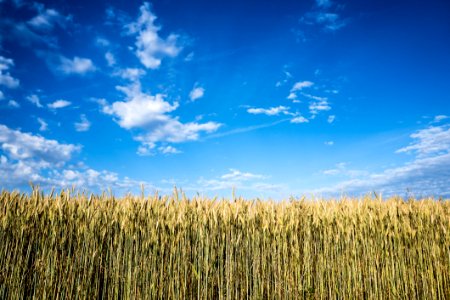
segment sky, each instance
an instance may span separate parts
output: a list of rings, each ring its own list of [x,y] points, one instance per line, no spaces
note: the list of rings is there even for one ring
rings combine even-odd
[[[375,192],[384,195],[450,197],[450,2],[445,0],[415,1],[377,1],[310,0],[300,1],[121,1],[50,1],[0,0],[0,188],[27,190],[32,183],[44,189],[73,187],[94,192],[110,189],[117,194],[139,191],[143,185],[146,192],[170,193],[175,185],[189,195],[230,197],[233,193],[252,198],[276,199],[305,196],[362,195]]]

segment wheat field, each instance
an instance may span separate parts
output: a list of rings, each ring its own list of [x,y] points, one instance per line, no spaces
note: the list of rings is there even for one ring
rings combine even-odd
[[[450,202],[443,200],[425,199],[404,201],[400,198],[382,199],[378,197],[344,198],[337,200],[291,200],[279,202],[241,199],[224,200],[197,198],[189,199],[177,192],[169,196],[127,196],[116,198],[108,194],[94,195],[69,190],[45,195],[37,189],[30,194],[2,191],[0,198],[0,299],[450,299]]]

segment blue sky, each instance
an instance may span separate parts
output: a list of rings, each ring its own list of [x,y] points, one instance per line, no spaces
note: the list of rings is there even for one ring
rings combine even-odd
[[[26,189],[31,181],[45,188],[75,187],[96,191],[112,188],[116,193],[139,190],[141,183],[150,191],[170,192],[175,184],[189,195],[229,196],[233,187],[238,195],[276,199],[304,195],[358,195],[377,191],[385,194],[450,196],[450,3],[446,1],[334,1],[328,0],[294,1],[165,1],[149,2],[127,1],[52,1],[0,0],[0,182],[2,187]]]

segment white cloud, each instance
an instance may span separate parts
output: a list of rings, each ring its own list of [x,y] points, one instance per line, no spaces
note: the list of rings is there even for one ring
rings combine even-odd
[[[332,175],[341,174],[355,177],[341,182],[333,186],[316,190],[312,192],[329,193],[366,193],[373,190],[378,192],[382,192],[386,195],[399,194],[405,193],[409,191],[419,197],[434,195],[450,196],[450,125],[443,125],[419,130],[411,135],[415,142],[396,151],[398,153],[410,153],[416,155],[412,160],[400,166],[396,167],[388,168],[383,171],[375,173],[370,173],[362,171],[354,171],[352,175],[345,169],[345,165],[334,169],[323,172],[328,175]]]
[[[283,72],[285,76],[285,78],[281,81],[276,82],[275,86],[278,87],[279,87],[287,83],[287,81],[293,77],[291,73],[285,69],[287,69],[287,67],[285,64]]]
[[[65,74],[76,74],[81,75],[86,74],[86,73],[95,71],[96,69],[94,65],[90,59],[86,58],[81,58],[76,56],[72,59],[67,58],[61,55],[59,57],[59,65],[57,66],[57,70]]]
[[[95,42],[96,42],[97,45],[103,47],[108,47],[110,44],[109,40],[106,39],[102,37],[97,37]]]
[[[301,91],[302,89],[310,87],[314,85],[314,83],[310,81],[303,81],[301,82],[296,82],[293,86],[291,90],[291,92]]]
[[[269,195],[268,193],[273,192],[277,193],[271,195],[279,195],[278,192],[288,189],[283,185],[265,182],[269,177],[260,174],[256,174],[248,172],[242,172],[236,169],[230,169],[230,171],[222,176],[210,179],[200,178],[197,182],[197,187],[187,188],[196,192],[211,191],[223,191],[227,190],[230,191],[233,189],[251,191],[254,193],[258,194],[262,197]]]
[[[0,56],[0,86],[2,85],[6,87],[11,89],[16,88],[18,87],[20,83],[18,79],[13,78],[8,71],[13,65],[14,67],[14,61],[11,59]]]
[[[39,129],[39,131],[47,131],[48,129],[48,125],[42,118],[38,118],[37,120],[40,126]]]
[[[290,92],[290,93],[287,98],[287,99],[292,100],[296,100],[297,98],[297,94],[294,92]]]
[[[327,111],[331,109],[331,108],[326,98],[323,98],[323,100],[315,101],[310,103],[309,108],[311,114],[315,115],[322,111]]]
[[[328,115],[327,122],[331,124],[332,123],[335,121],[335,115],[330,115],[329,117]]]
[[[20,108],[20,105],[17,101],[13,100],[9,100],[8,102],[8,106],[12,108]]]
[[[70,103],[69,101],[60,99],[61,100],[56,100],[56,101],[47,105],[49,108],[54,109],[58,109],[66,107],[71,105],[71,101]]]
[[[439,153],[446,152],[450,150],[450,125],[443,125],[441,126],[431,126],[425,129],[420,130],[410,135],[410,137],[416,140],[416,141],[407,146],[400,149],[395,152],[400,153],[416,153],[420,157],[432,155]]]
[[[317,6],[327,8],[331,6],[332,4],[333,3],[329,0],[316,0],[316,2]]]
[[[128,32],[131,34],[137,34],[136,45],[136,54],[137,56],[145,67],[151,69],[158,69],[164,57],[173,57],[177,56],[181,49],[177,44],[178,35],[171,34],[165,39],[161,38],[158,34],[160,27],[154,24],[157,18],[151,11],[149,3],[145,2],[140,8],[140,15],[137,21],[127,25]]]
[[[434,123],[438,123],[449,118],[450,118],[449,116],[443,115],[438,115],[434,117],[433,122]]]
[[[115,188],[115,190],[138,188],[140,184],[149,185],[149,183],[133,180],[127,177],[121,178],[115,173],[104,170],[100,171],[94,170],[81,163],[68,165],[74,154],[81,150],[81,147],[73,144],[64,144],[35,135],[11,129],[4,125],[0,125],[0,180],[4,187],[16,188],[21,186],[28,185],[30,181],[43,187],[56,187],[67,188],[74,185],[79,188],[97,188],[99,191],[109,187]]]
[[[297,92],[298,92],[306,88],[308,88],[314,85],[314,83],[310,81],[299,81],[301,82],[296,82],[293,86],[290,91],[290,93],[287,98],[287,99],[296,101],[297,99]]]
[[[255,174],[247,172],[242,172],[236,169],[229,169],[230,172],[221,176],[220,178],[224,180],[231,181],[244,181],[256,179],[263,179],[266,177],[264,176],[259,174]]]
[[[323,27],[327,31],[335,31],[341,29],[347,25],[347,20],[342,19],[339,14],[329,11],[313,11],[315,12],[310,12],[304,15],[304,16],[301,20],[304,24],[311,25],[318,25]]]
[[[131,81],[136,81],[140,79],[140,77],[144,76],[146,74],[145,70],[137,68],[128,68],[124,69],[121,69],[115,72],[114,75],[117,76],[121,77],[121,78],[130,80]]]
[[[289,122],[294,123],[307,123],[310,121],[302,116],[297,116],[299,117],[296,117],[290,120],[292,121]]]
[[[194,87],[189,94],[191,101],[194,101],[203,97],[204,95],[205,89],[202,87]]]
[[[57,164],[63,163],[69,160],[72,154],[80,150],[79,146],[68,144],[61,144],[54,140],[48,140],[42,137],[33,135],[29,133],[23,133],[20,131],[11,129],[4,125],[0,125],[0,142],[2,151],[7,154],[8,158],[22,160],[31,159],[35,157],[39,157],[43,161],[48,163]]]
[[[152,95],[141,92],[141,87],[139,83],[135,83],[130,86],[124,87],[118,87],[118,89],[126,94],[126,101],[116,101],[110,105],[106,105],[102,108],[104,113],[117,117],[116,122],[122,127],[126,129],[139,128],[145,131],[134,139],[142,143],[140,151],[142,154],[146,148],[153,149],[158,142],[174,143],[178,143],[197,140],[201,132],[211,133],[217,130],[222,125],[216,122],[196,123],[197,122],[181,123],[176,116],[175,118],[167,114],[177,109],[178,103],[171,104],[165,100],[165,95],[161,94]]]
[[[263,108],[248,108],[247,111],[248,113],[253,114],[264,114],[269,116],[273,116],[281,114],[289,115],[291,114],[289,111],[289,107],[281,106],[277,106],[279,107],[272,107],[267,109]]]
[[[4,94],[0,89],[0,100],[3,100],[4,98]]]
[[[317,96],[306,93],[300,93],[307,98],[318,101],[327,101],[328,99],[329,98]]]
[[[334,141],[326,141],[324,144],[327,146],[333,146],[334,145]]]
[[[72,17],[70,16],[65,17],[58,12],[54,9],[46,9],[44,5],[39,3],[34,2],[34,6],[38,12],[38,14],[27,22],[27,24],[36,30],[46,31],[50,31],[54,29],[55,25],[59,25],[60,27],[64,28],[67,22],[71,21]]]
[[[108,66],[113,66],[117,63],[116,62],[114,55],[110,52],[109,51],[105,53],[105,58],[108,64]]]
[[[187,62],[192,61],[194,57],[194,52],[190,52],[185,58],[184,60]]]
[[[181,151],[172,146],[168,145],[170,146],[160,147],[158,149],[159,151],[164,154],[177,154],[181,153]]]
[[[40,108],[44,107],[43,106],[40,102],[40,100],[38,96],[34,94],[28,96],[25,98],[33,104]]]
[[[91,123],[86,117],[83,113],[80,117],[80,122],[77,122],[74,124],[76,131],[80,132],[84,132],[89,130],[91,125]]]

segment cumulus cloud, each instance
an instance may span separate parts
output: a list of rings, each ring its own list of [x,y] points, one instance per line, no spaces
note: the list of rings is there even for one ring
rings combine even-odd
[[[80,147],[72,144],[61,144],[54,140],[48,140],[42,137],[33,135],[29,133],[24,133],[20,131],[11,129],[4,125],[0,125],[0,142],[2,151],[7,154],[9,158],[17,160],[24,160],[31,159],[38,156],[42,162],[50,164],[60,164],[69,160],[74,152],[80,151]]]
[[[144,132],[134,138],[141,143],[140,152],[143,153],[154,148],[157,143],[178,143],[197,140],[201,132],[209,133],[217,130],[222,125],[215,122],[198,123],[194,122],[183,123],[179,121],[178,117],[174,117],[168,114],[178,109],[178,102],[171,104],[165,100],[166,95],[160,94],[153,95],[142,92],[140,83],[136,82],[129,86],[119,86],[118,89],[126,94],[126,99],[123,101],[116,101],[110,105],[105,104],[102,109],[104,113],[114,116],[116,121],[122,128],[129,129],[138,128]]]
[[[4,125],[0,125],[0,182],[6,187],[15,187],[27,185],[30,181],[43,187],[54,187],[65,188],[73,186],[80,188],[95,188],[101,190],[109,187],[113,187],[117,190],[137,188],[142,184],[149,186],[149,184],[145,182],[133,180],[127,177],[121,178],[116,173],[104,170],[100,171],[92,169],[82,164],[69,164],[72,160],[74,155],[82,150],[80,146],[71,144],[65,144],[39,136],[17,130],[11,129]]]
[[[136,42],[136,55],[144,66],[149,69],[158,69],[164,57],[174,57],[178,55],[181,50],[181,47],[177,45],[178,36],[174,34],[171,34],[165,39],[159,36],[158,32],[161,28],[154,24],[157,18],[155,14],[153,14],[149,3],[145,2],[140,8],[140,14],[137,21],[127,25],[128,33],[137,35]]]
[[[56,101],[47,105],[50,109],[58,109],[66,107],[71,105],[71,103],[70,101],[59,99],[61,100],[56,100]]]
[[[84,132],[89,130],[91,125],[91,123],[83,113],[80,117],[80,122],[77,122],[74,124],[76,131],[80,132]]]
[[[289,112],[289,107],[281,106],[277,106],[279,107],[273,107],[265,109],[266,108],[248,108],[247,111],[248,113],[253,114],[264,114],[269,116],[273,116],[281,114],[287,115],[291,115],[293,114]]]
[[[195,87],[190,91],[189,96],[190,100],[193,101],[194,101],[203,97],[205,92],[205,89],[202,87]]]
[[[334,116],[336,115],[330,115],[329,117],[328,115],[327,122],[331,124],[332,123],[334,122],[336,117]]]
[[[44,107],[43,106],[40,102],[40,98],[37,95],[33,94],[26,97],[26,99],[30,102],[36,106],[40,108]]]
[[[0,56],[0,86],[4,86],[11,89],[16,88],[18,87],[20,83],[18,79],[15,78],[10,75],[9,70],[13,65],[14,67],[14,61],[11,59]]]

